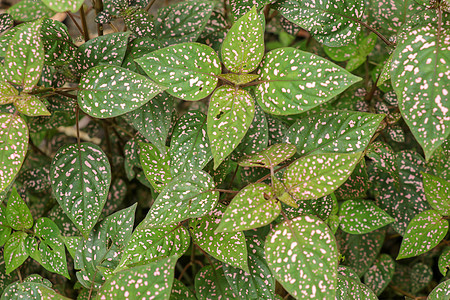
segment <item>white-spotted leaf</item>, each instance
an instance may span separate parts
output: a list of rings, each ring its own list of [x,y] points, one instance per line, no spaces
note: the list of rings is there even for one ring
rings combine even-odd
[[[304,215],[291,220],[287,220],[275,226],[270,232],[266,239],[265,246],[265,253],[267,262],[274,276],[292,296],[298,299],[314,298],[315,299],[334,299],[336,291],[337,285],[338,251],[334,236],[331,231],[325,223],[316,217],[308,215]]]
[[[139,155],[140,157],[140,162],[143,169],[146,177],[153,187],[157,192],[161,192],[164,187],[171,181],[172,177],[170,169],[171,162],[169,152],[168,154],[167,149],[163,155],[156,147],[151,144],[139,143],[139,146],[141,150]]]
[[[143,222],[143,226],[157,227],[174,224],[187,219],[199,217],[211,211],[217,204],[219,193],[213,190],[215,186],[212,177],[204,171],[198,170],[190,170],[172,179],[158,196]]]
[[[427,210],[420,213],[413,218],[409,224],[404,235],[398,256],[397,255],[397,260],[420,255],[427,252],[439,244],[443,240],[447,233],[449,228],[449,224],[436,210]]]
[[[80,8],[84,2],[83,0],[42,0],[43,3],[49,7],[52,11],[59,12],[64,12],[68,11],[73,12],[77,12]]]
[[[226,68],[232,72],[240,74],[241,73],[247,73],[251,72],[257,68],[264,54],[264,37],[263,26],[255,6],[250,11],[236,21],[226,35],[221,50],[222,59]]]
[[[111,172],[110,165],[106,156],[102,150],[96,145],[88,143],[83,143],[79,146],[76,144],[70,144],[60,148],[53,159],[50,172],[51,182],[53,193],[56,199],[63,210],[81,232],[86,239],[91,230],[96,223],[106,201],[111,181]]]
[[[351,174],[362,154],[362,152],[350,153],[352,154],[340,153],[333,153],[315,154],[303,157],[297,160],[287,168],[283,176],[283,180],[289,194],[298,200],[307,200],[321,197],[330,194],[346,181]]]
[[[209,106],[207,122],[207,130],[209,139],[211,143],[211,149],[214,160],[214,170],[218,167],[224,159],[228,157],[238,145],[244,137],[250,126],[253,120],[255,112],[255,104],[252,96],[246,91],[241,89],[237,89],[232,86],[222,86],[215,91],[211,98]]]
[[[24,262],[29,256],[29,251],[26,245],[26,241],[28,234],[22,231],[15,231],[9,238],[4,247],[4,252],[3,254],[6,267],[6,274],[10,273],[24,263]]]
[[[350,277],[338,274],[337,286],[336,295],[336,300],[357,300],[361,299],[370,300],[378,300],[378,299],[374,292],[368,287],[361,282],[358,277],[354,278],[355,277]]]
[[[0,191],[4,191],[13,181],[18,173],[26,156],[29,140],[29,133],[27,124],[20,115],[14,115],[6,113],[0,113]]]
[[[351,234],[364,234],[385,226],[395,221],[394,219],[376,205],[373,201],[365,200],[347,200],[341,205],[339,213],[340,223],[340,228],[344,231]]]
[[[277,115],[284,115],[297,114],[311,109],[333,98],[361,79],[329,61],[313,54],[292,48],[280,48],[267,53],[260,68],[258,70],[259,80],[263,82],[256,86],[256,98],[265,112]]]
[[[216,231],[217,232],[234,232],[248,230],[265,226],[277,218],[281,210],[281,203],[274,197],[272,188],[266,184],[258,183],[247,186],[244,188],[236,195],[228,206]]]
[[[81,79],[79,88],[78,103],[81,109],[91,116],[98,118],[109,118],[124,114],[140,107],[147,103],[154,97],[166,88],[157,85],[147,78],[141,75],[120,67],[112,66],[99,66],[89,70]]]
[[[437,286],[436,286],[428,296],[427,300],[446,300],[450,298],[450,280],[447,280],[442,282]]]
[[[6,210],[6,219],[9,226],[15,230],[21,230],[30,229],[33,225],[33,218],[31,213],[27,205],[22,198],[18,193],[15,187],[14,187],[11,192],[7,205]]]
[[[428,203],[436,210],[441,214],[445,216],[450,216],[450,182],[442,178],[426,173],[422,173],[423,179],[423,186],[425,193],[426,198]]]
[[[236,85],[242,85],[250,82],[258,78],[259,76],[256,74],[241,74],[227,73],[225,74],[220,74],[219,77],[224,80]]]
[[[257,167],[272,168],[287,160],[293,156],[297,151],[295,146],[290,144],[275,144],[256,154],[244,158],[239,161],[239,165],[243,167]]]

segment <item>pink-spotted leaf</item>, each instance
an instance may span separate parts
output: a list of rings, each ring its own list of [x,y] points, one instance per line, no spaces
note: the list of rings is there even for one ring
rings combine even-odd
[[[17,97],[19,93],[12,85],[5,81],[0,81],[0,105],[8,104],[13,102],[16,97]]]
[[[264,37],[263,26],[255,6],[250,11],[236,21],[226,35],[221,50],[221,54],[224,65],[230,71],[238,74],[251,72],[257,68],[264,54]]]
[[[11,192],[7,205],[6,210],[6,217],[7,223],[12,229],[17,230],[21,230],[30,229],[33,225],[33,218],[29,208],[22,198],[18,193],[15,187],[14,187]]]
[[[450,280],[447,280],[442,282],[434,288],[428,296],[427,300],[444,300],[449,299],[450,295]]]
[[[205,45],[194,43],[184,43],[154,51],[135,60],[151,79],[160,84],[167,87],[167,93],[184,100],[195,101],[205,98],[214,91],[218,81],[217,77],[221,72],[221,64],[217,53],[211,48]]]
[[[163,155],[156,147],[151,144],[143,143],[139,143],[140,148],[141,150],[139,155],[140,159],[141,166],[147,179],[153,187],[157,192],[161,192],[166,185],[172,180],[172,177],[170,169],[171,162],[169,152],[168,154],[167,149]]]
[[[6,242],[11,234],[12,230],[8,222],[6,212],[6,208],[5,208],[2,206],[0,206],[0,247],[2,247]],[[1,290],[1,286],[0,284],[0,288]]]
[[[367,286],[362,283],[357,277],[357,279],[339,274],[337,279],[336,300],[357,300],[361,299],[370,300],[378,300],[378,298],[374,292]]]
[[[11,15],[14,20],[20,22],[27,22],[35,20],[44,17],[49,18],[54,15],[54,12],[47,7],[41,0],[23,0],[17,2],[7,10],[7,13]]]
[[[440,271],[443,276],[446,276],[447,273],[450,268],[450,247],[447,246],[442,252],[439,257],[438,264],[439,271]]]
[[[141,107],[166,88],[157,85],[147,78],[141,75],[120,67],[112,66],[99,66],[89,70],[81,79],[79,88],[78,103],[81,109],[89,115],[98,118],[109,118],[121,115]]]
[[[446,216],[450,216],[450,182],[442,178],[426,173],[422,173],[423,181],[423,187],[425,192],[425,196],[429,204],[442,215]]]
[[[142,226],[160,227],[161,226],[174,224],[189,218],[194,218],[202,216],[211,211],[217,204],[219,193],[213,190],[215,186],[212,177],[204,171],[198,170],[190,170],[172,179],[158,196],[154,202],[150,210],[144,220]]]
[[[208,265],[204,267],[196,274],[195,281],[195,287],[196,295],[198,300],[206,300],[219,299],[223,297],[224,299],[235,300],[239,299],[228,282],[226,278],[223,270],[222,265],[215,264],[213,265]]]
[[[381,254],[375,261],[374,263],[364,275],[364,282],[370,289],[374,291],[377,296],[379,296],[389,284],[394,276],[395,268],[395,263],[394,259],[387,254]]]
[[[28,234],[22,231],[15,231],[9,238],[6,243],[4,247],[4,259],[6,267],[6,274],[8,274],[23,264],[25,260],[29,257],[29,250],[27,246],[26,240],[28,236]]]
[[[172,289],[169,300],[197,300],[197,298],[193,292],[180,281],[178,279],[174,278]]]
[[[2,300],[23,299],[43,300],[48,299],[66,300],[70,300],[70,299],[58,293],[44,283],[29,281],[27,277],[23,282],[18,281],[13,283],[7,287],[2,295]]]
[[[42,0],[43,3],[53,11],[56,12],[64,12],[68,11],[76,13],[84,2],[83,0]]]
[[[255,104],[252,96],[247,91],[240,89],[236,89],[232,86],[225,85],[217,89],[212,96],[209,105],[207,123],[207,130],[209,139],[211,143],[211,149],[214,160],[214,169],[216,169],[233,151],[243,139],[251,124],[255,113]]]
[[[273,227],[266,239],[265,244],[265,253],[267,262],[274,276],[292,296],[298,299],[308,298],[323,299],[334,299],[336,291],[337,285],[338,251],[334,236],[326,224],[318,218],[308,215],[304,215],[291,220],[287,220]]]
[[[361,79],[329,61],[313,54],[292,48],[280,48],[267,53],[258,72],[261,83],[256,86],[256,98],[266,112],[276,115],[283,115],[298,114],[302,112],[307,111],[321,104],[330,100]]]
[[[273,168],[276,166],[292,157],[297,151],[295,146],[291,144],[275,144],[256,154],[244,158],[239,161],[239,165],[243,167],[256,167]]]
[[[109,187],[111,183],[111,172],[110,165],[106,156],[102,150],[96,145],[88,143],[83,143],[79,146],[76,144],[69,144],[64,146],[59,149],[52,161],[50,173],[52,189],[55,197],[64,212],[81,232],[86,239],[89,235],[89,233],[95,224],[102,210],[108,195]]]
[[[31,117],[40,116],[49,116],[51,115],[46,106],[39,98],[33,95],[23,94],[19,96],[15,97],[14,102],[15,108],[21,113],[27,116],[33,116]]]
[[[397,255],[397,260],[420,255],[427,252],[439,244],[443,240],[447,233],[449,228],[449,224],[436,210],[427,210],[420,213],[413,218],[409,224],[404,235],[398,256]]]

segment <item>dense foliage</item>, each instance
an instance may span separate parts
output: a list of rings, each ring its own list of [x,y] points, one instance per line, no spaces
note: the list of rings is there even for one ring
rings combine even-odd
[[[95,0],[84,5],[82,0],[22,0],[0,15],[0,281],[1,299],[374,299],[450,299],[450,238],[448,234],[450,210],[450,2],[446,0],[279,0],[184,1],[173,3],[143,0]],[[51,18],[57,12],[67,12],[66,24],[78,25],[79,35],[70,35],[66,25]]]

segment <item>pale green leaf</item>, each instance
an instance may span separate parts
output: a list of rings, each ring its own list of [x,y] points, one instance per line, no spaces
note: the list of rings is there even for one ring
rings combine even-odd
[[[428,296],[427,300],[446,300],[450,299],[450,280],[447,280],[442,282],[437,286],[436,286]]]
[[[139,143],[140,149],[140,160],[141,166],[147,179],[151,184],[154,189],[158,192],[161,192],[163,189],[172,179],[170,168],[171,163],[169,154],[166,149],[165,153],[161,153],[156,147],[151,144]]]
[[[297,150],[295,146],[290,144],[275,144],[256,154],[244,158],[239,161],[239,165],[243,167],[259,167],[272,168],[289,159],[295,154]]]
[[[9,198],[6,209],[6,218],[8,223],[13,229],[17,230],[21,230],[30,229],[33,225],[33,218],[31,213],[27,205],[22,198],[18,193],[15,187],[14,187]]]
[[[21,113],[25,115],[34,117],[35,116],[47,116],[51,115],[46,106],[39,98],[33,95],[24,94],[20,94],[22,95],[15,97],[14,102],[15,108]]]
[[[423,186],[425,191],[425,195],[428,203],[436,210],[441,214],[446,216],[450,215],[450,182],[442,178],[426,173],[422,173],[423,181]]]
[[[6,268],[7,275],[20,266],[28,258],[29,254],[27,246],[25,241],[28,236],[28,234],[22,231],[15,231],[9,238],[4,247],[4,257]]]
[[[225,73],[227,74],[222,74],[218,75],[219,77],[220,78],[233,84],[238,85],[242,85],[250,82],[258,78],[259,76],[256,74],[243,74]]]
[[[42,0],[43,3],[49,7],[52,11],[59,12],[64,12],[68,11],[72,12],[76,12],[81,9],[80,8],[84,2],[83,0]]]
[[[3,81],[0,81],[0,105],[8,104],[13,102],[16,97],[19,93],[12,85],[7,82]]]

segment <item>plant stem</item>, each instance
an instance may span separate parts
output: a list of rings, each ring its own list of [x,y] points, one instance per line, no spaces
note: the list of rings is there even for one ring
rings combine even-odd
[[[222,192],[227,193],[239,193],[239,191],[230,190],[224,189],[214,189],[214,191]]]
[[[84,7],[84,5],[82,5],[80,9],[80,13],[83,30],[84,38],[85,42],[89,41],[89,35],[86,18]]]
[[[81,149],[80,135],[79,122],[79,107],[77,104],[76,109],[76,125],[77,141],[78,149]]]
[[[78,23],[75,19],[73,15],[69,12],[67,12],[68,15],[75,25],[80,33],[80,34],[84,36],[84,33],[82,29]]]
[[[146,6],[144,10],[147,11],[151,10],[150,9],[156,1],[157,0],[152,0],[152,2],[151,0],[147,6]]]

